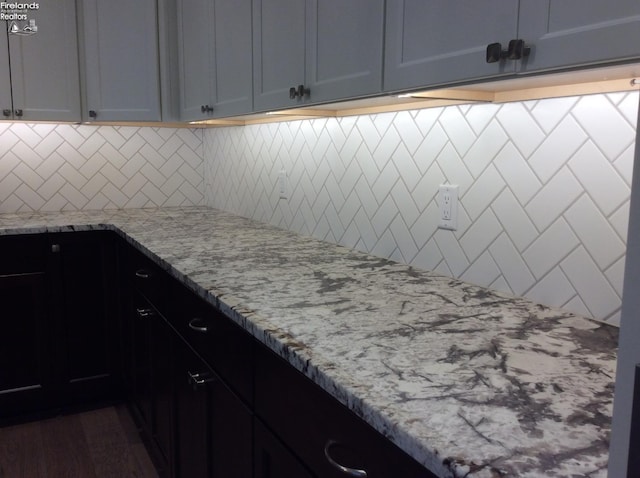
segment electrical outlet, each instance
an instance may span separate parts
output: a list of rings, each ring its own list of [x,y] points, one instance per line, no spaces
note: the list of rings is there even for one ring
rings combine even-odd
[[[278,179],[279,197],[281,199],[288,199],[288,180],[287,175],[285,170],[281,170],[278,175]]]
[[[457,230],[457,217],[458,195],[458,185],[450,185],[440,185],[438,192],[438,199],[440,215],[440,219],[438,224],[438,228],[450,230]]]

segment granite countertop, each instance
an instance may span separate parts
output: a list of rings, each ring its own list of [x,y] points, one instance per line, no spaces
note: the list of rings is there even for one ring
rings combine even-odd
[[[305,237],[210,208],[192,208],[0,215],[0,234],[113,229],[226,314],[437,475],[444,477],[533,477],[606,476],[618,332],[615,327],[422,270]]]

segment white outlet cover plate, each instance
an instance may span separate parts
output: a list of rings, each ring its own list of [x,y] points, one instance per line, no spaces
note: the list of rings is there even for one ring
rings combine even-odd
[[[439,228],[453,231],[457,230],[457,219],[458,197],[458,185],[445,184],[439,186],[438,195],[438,200],[440,216],[438,226]]]
[[[278,175],[278,179],[279,197],[281,199],[288,199],[288,186],[287,175],[285,170],[281,170]]]

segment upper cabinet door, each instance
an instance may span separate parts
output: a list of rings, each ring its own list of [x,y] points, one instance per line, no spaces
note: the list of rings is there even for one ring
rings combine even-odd
[[[180,81],[180,107],[182,120],[197,120],[251,113],[253,104],[252,61],[252,0],[178,0],[178,50]]]
[[[180,84],[180,119],[185,120],[196,120],[209,117],[208,108],[212,108],[215,101],[214,38],[212,27],[214,20],[214,0],[178,0],[177,9],[178,55]]]
[[[305,84],[305,0],[253,0],[253,17],[254,105],[256,111],[298,106],[304,100],[300,98],[290,99],[289,94],[290,88]]]
[[[640,58],[640,0],[616,0],[612,1],[592,0],[520,0],[520,31],[519,36],[532,46],[530,56],[521,64],[522,72],[581,66],[606,62]]]
[[[514,61],[493,63],[486,63],[486,49],[490,43],[500,43],[506,48],[509,40],[517,38],[518,18],[518,1],[506,2],[502,0],[486,0],[482,2],[463,0],[389,0],[387,4],[384,85],[384,91],[394,91],[513,74],[516,66]]]
[[[4,85],[4,87],[0,89],[0,119],[11,119],[13,108],[11,90],[10,64],[9,62],[8,49],[7,26],[5,22],[0,22],[0,28],[5,28],[4,32],[0,32],[0,84]]]
[[[215,68],[215,97],[216,101],[213,113],[216,117],[242,114],[251,112],[253,107],[252,56],[252,0],[215,0],[214,22]]]
[[[376,94],[382,91],[382,72],[384,25],[384,0],[308,0],[307,21],[307,70],[305,86],[310,90],[306,101],[314,103]]]
[[[86,103],[83,117],[88,120],[105,121],[161,121],[158,37],[158,16],[156,0],[111,0],[107,1],[93,0],[81,0],[83,9],[84,63],[86,82]]]
[[[18,21],[15,25],[18,31],[8,34],[11,77],[11,88],[13,99],[14,119],[80,122],[80,95],[76,11],[75,0],[61,0],[54,2],[40,2],[40,9],[28,11],[28,21]],[[0,58],[0,64],[6,62],[6,43]],[[24,26],[37,28],[32,34],[25,34]],[[1,107],[5,109],[10,102],[3,98]],[[0,97],[6,97],[9,88],[4,87]],[[10,68],[2,66],[2,72],[8,72]],[[4,43],[7,38],[3,38],[0,43]]]

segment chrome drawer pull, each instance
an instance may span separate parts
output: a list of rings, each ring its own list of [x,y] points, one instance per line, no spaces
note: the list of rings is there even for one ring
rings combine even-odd
[[[206,384],[211,383],[215,381],[215,377],[211,373],[207,372],[195,373],[188,371],[188,382],[192,387],[195,391],[202,389]]]
[[[151,277],[151,273],[143,269],[140,269],[135,272],[135,276],[142,279],[148,279]]]
[[[332,466],[340,471],[347,476],[358,478],[365,478],[368,476],[366,471],[361,469],[349,468],[342,465],[338,463],[331,457],[329,452],[330,448],[339,443],[332,440],[328,440],[324,448],[324,454],[326,459]]]
[[[150,308],[138,308],[137,307],[136,312],[139,318],[142,319],[154,316],[155,314],[154,310]]]
[[[188,325],[193,330],[202,333],[208,333],[209,329],[207,325],[203,325],[204,323],[204,319],[197,317],[192,319],[191,320]]]

